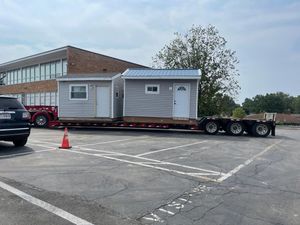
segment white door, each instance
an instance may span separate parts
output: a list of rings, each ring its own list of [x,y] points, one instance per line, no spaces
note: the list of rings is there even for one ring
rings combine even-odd
[[[173,117],[178,118],[189,118],[190,106],[190,88],[189,84],[174,84],[173,92],[174,92],[173,112]]]
[[[110,115],[110,87],[97,87],[97,117],[109,117]]]

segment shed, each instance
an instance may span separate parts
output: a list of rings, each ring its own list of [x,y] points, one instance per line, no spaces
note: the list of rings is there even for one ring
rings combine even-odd
[[[198,90],[201,73],[199,69],[127,69],[122,75],[124,82],[124,104],[123,111],[124,121],[128,122],[157,123],[188,124],[196,124],[198,105]]]
[[[96,74],[71,74],[58,78],[57,77],[58,85],[58,115],[60,120],[77,121],[111,121],[122,117],[123,112],[123,81],[120,73],[98,73]]]

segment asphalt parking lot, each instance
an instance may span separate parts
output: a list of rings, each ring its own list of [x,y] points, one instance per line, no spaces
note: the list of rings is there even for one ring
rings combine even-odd
[[[200,224],[211,225],[220,224],[224,225],[273,224],[300,224],[300,128],[283,127],[277,129],[276,137],[256,138],[246,136],[236,137],[222,135],[212,136],[197,133],[114,130],[105,130],[69,129],[69,138],[73,148],[69,150],[58,149],[63,135],[63,130],[55,129],[33,129],[27,147],[16,148],[10,143],[0,142],[0,225],[22,224],[26,225],[37,224],[95,224],[171,224],[177,225]]]

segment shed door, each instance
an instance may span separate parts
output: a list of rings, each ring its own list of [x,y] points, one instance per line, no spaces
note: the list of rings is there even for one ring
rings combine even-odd
[[[189,118],[190,106],[190,85],[188,84],[174,84],[173,92],[174,92],[173,112],[173,117],[178,118]]]
[[[110,87],[97,87],[97,117],[109,117],[110,115]]]

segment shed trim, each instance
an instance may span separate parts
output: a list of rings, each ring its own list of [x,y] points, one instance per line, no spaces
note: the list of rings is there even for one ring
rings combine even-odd
[[[132,77],[124,76],[122,77],[125,81],[125,79],[130,79],[134,80],[132,79],[143,80],[141,79],[145,80],[148,79],[146,80],[152,79],[150,80],[155,79],[162,79],[160,80],[169,79],[167,80],[180,79],[191,80],[195,79],[196,80],[200,80],[200,76],[150,76],[136,77]]]

